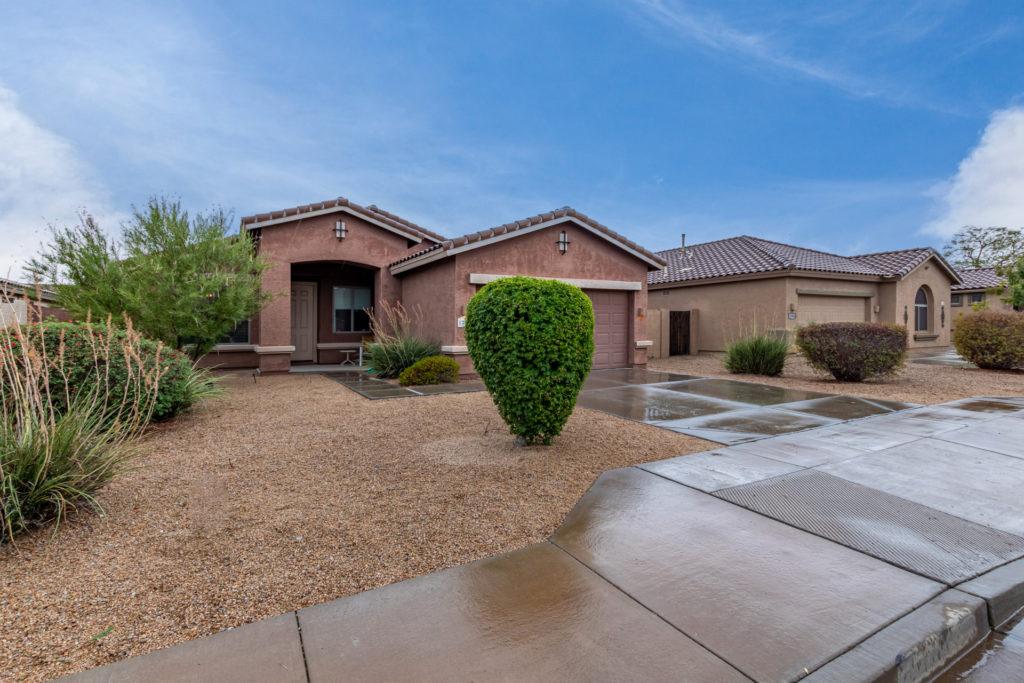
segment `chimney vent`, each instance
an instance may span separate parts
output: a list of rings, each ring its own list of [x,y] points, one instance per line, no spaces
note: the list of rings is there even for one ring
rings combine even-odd
[[[686,246],[686,233],[682,233],[681,236],[681,248],[685,250]]]

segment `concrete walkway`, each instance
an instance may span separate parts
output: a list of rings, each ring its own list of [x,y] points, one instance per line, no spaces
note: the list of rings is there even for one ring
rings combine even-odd
[[[582,680],[819,681],[929,680],[979,644],[981,655],[963,660],[959,674],[971,680],[1014,681],[1024,654],[1024,642],[1012,630],[1024,602],[1024,399],[972,399],[864,418],[602,474],[548,542],[280,616],[74,676],[77,681],[191,680],[242,681]]]

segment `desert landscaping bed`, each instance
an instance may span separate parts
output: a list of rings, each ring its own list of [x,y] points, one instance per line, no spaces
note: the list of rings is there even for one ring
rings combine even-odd
[[[273,615],[523,546],[548,536],[601,471],[713,447],[704,441],[579,408],[552,447],[516,448],[486,393],[370,401],[321,376],[253,377],[241,372],[225,376],[226,393],[193,414],[151,430],[134,469],[100,493],[107,515],[77,514],[53,536],[48,528],[18,539],[17,546],[0,546],[0,666],[4,680],[42,680],[128,657]]]
[[[728,373],[723,366],[724,353],[702,353],[696,356],[675,356],[651,361],[647,367],[652,370],[660,370],[707,377],[723,377],[791,388],[880,399],[926,404],[939,403],[972,396],[1024,396],[1024,372],[994,371],[938,365],[927,365],[910,362],[896,376],[857,383],[843,383],[813,370],[800,355],[791,354],[780,377],[769,377]]]

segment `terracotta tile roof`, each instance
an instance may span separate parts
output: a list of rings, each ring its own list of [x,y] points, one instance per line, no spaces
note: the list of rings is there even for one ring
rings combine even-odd
[[[389,265],[394,266],[421,256],[426,253],[440,249],[446,250],[464,246],[521,230],[536,225],[564,217],[571,217],[602,233],[622,245],[642,255],[656,264],[665,264],[665,259],[571,207],[563,207],[552,211],[539,214],[484,230],[449,239],[403,258]]]
[[[954,284],[951,289],[955,291],[960,290],[991,289],[1004,287],[1005,283],[1005,278],[997,274],[995,268],[982,268],[978,269],[967,269],[957,270],[962,280],[962,284]]]
[[[292,217],[301,218],[303,214],[331,209],[337,207],[346,207],[356,213],[386,224],[403,231],[414,234],[422,238],[437,243],[445,238],[441,235],[384,210],[372,205],[365,207],[355,203],[343,197],[271,212],[247,216],[241,219],[241,224],[243,228],[250,225],[270,220]]]
[[[659,252],[669,263],[664,271],[650,273],[648,279],[650,285],[662,284],[791,270],[873,276],[888,278],[904,276],[932,255],[941,258],[931,247],[853,256],[844,256],[748,236],[740,236],[701,244]],[[952,276],[956,273],[949,267]]]

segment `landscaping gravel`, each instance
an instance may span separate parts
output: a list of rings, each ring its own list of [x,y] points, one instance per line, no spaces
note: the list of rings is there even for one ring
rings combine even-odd
[[[728,373],[723,366],[724,353],[702,353],[696,356],[676,356],[654,360],[649,363],[648,369],[674,372],[709,377],[726,377],[732,379],[835,394],[845,394],[863,397],[926,404],[938,403],[971,396],[1024,396],[1024,373],[908,363],[897,376],[858,383],[843,383],[812,369],[800,355],[790,355],[781,377],[769,377]]]
[[[53,535],[47,528],[0,549],[0,670],[3,680],[42,680],[139,654],[238,625],[520,547],[547,538],[601,471],[714,447],[707,442],[580,408],[552,447],[516,448],[486,393],[477,393],[371,401],[324,377],[303,375],[260,377],[237,373],[225,377],[226,394],[190,415],[152,429],[134,469],[100,494],[107,515],[78,514]]]

